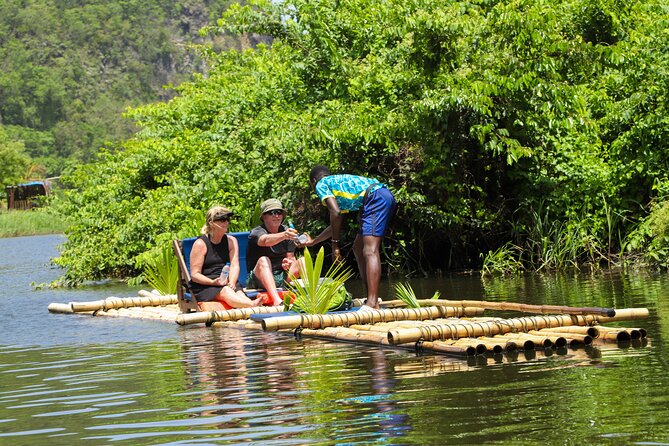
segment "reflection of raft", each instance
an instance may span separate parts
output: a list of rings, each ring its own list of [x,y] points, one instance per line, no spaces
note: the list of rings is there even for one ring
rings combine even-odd
[[[49,311],[56,313],[83,313],[95,315],[169,320],[182,325],[203,324],[286,332],[301,336],[318,337],[350,342],[360,342],[462,356],[509,353],[521,350],[552,349],[557,350],[613,342],[645,345],[647,333],[643,328],[606,327],[600,324],[648,318],[648,310],[644,308],[617,309],[527,305],[507,302],[427,300],[420,301],[422,305],[430,305],[416,309],[405,308],[400,301],[384,302],[381,310],[365,312],[339,312],[322,315],[288,314],[275,307],[262,307],[211,312],[179,313],[176,296],[160,296],[142,290],[136,298],[112,298],[91,302],[72,302],[68,304],[49,304]],[[484,316],[485,310],[495,310],[534,313],[530,316],[507,318]]]

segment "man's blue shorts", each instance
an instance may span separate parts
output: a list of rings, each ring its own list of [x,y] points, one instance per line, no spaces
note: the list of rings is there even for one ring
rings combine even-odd
[[[358,234],[365,236],[377,236],[382,237],[386,235],[390,221],[394,215],[397,209],[397,204],[391,192],[384,186],[365,195],[364,201],[359,213],[359,220],[360,224]]]

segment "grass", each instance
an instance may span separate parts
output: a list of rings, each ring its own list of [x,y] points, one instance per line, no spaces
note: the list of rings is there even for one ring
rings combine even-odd
[[[36,209],[26,211],[22,210],[12,210],[0,209],[0,238],[60,233],[63,233],[69,224],[65,220],[51,212],[46,208],[34,208]]]

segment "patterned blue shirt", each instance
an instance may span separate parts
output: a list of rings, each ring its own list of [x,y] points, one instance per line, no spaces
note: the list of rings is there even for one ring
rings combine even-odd
[[[316,193],[323,204],[325,205],[325,200],[330,197],[335,198],[339,207],[342,212],[356,211],[361,207],[366,191],[371,184],[376,184],[369,192],[379,189],[383,186],[377,179],[372,179],[360,176],[347,174],[328,175],[317,182],[315,189]]]

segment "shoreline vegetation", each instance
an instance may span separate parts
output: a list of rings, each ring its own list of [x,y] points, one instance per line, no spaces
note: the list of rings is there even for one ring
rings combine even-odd
[[[640,0],[631,4],[593,1],[449,2],[418,0],[410,2],[277,2],[263,0],[249,4],[226,3],[219,18],[200,28],[201,41],[189,47],[205,69],[193,65],[190,80],[169,87],[169,99],[128,108],[124,116],[135,131],[124,141],[88,147],[98,154],[62,173],[63,195],[50,202],[50,208],[72,222],[56,264],[64,268],[63,284],[74,285],[91,280],[137,277],[172,239],[195,235],[204,220],[202,211],[217,203],[227,206],[239,217],[228,230],[238,231],[258,224],[252,213],[264,199],[274,196],[286,204],[293,224],[310,234],[323,231],[322,207],[308,186],[308,172],[315,163],[329,166],[334,173],[346,172],[378,178],[393,190],[400,208],[383,246],[384,273],[392,277],[418,277],[442,271],[474,269],[489,273],[630,267],[669,268],[669,135],[667,121],[669,73],[669,11],[656,1]],[[354,263],[351,247],[357,225],[348,223],[340,235],[347,262]],[[241,41],[260,36],[252,45],[236,50],[210,44],[226,38]],[[15,135],[5,128],[5,140]]]
[[[53,212],[48,208],[35,208],[31,210],[9,210],[2,208],[0,210],[0,238],[5,238],[36,235],[57,234],[61,234],[65,232],[68,224],[62,216]]]

